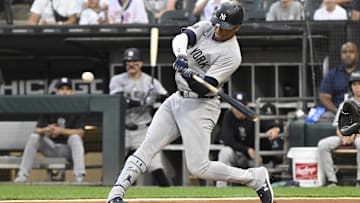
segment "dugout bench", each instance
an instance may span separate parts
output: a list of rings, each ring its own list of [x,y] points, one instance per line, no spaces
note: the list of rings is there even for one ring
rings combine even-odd
[[[317,147],[319,140],[330,136],[334,136],[336,132],[336,127],[332,126],[332,122],[320,122],[312,124],[308,124],[303,120],[298,120],[290,122],[289,127],[289,147]],[[334,162],[334,166],[338,176],[339,182],[343,182],[343,184],[349,184],[352,180],[356,179],[356,172],[354,175],[354,171],[357,167],[356,162],[356,158],[357,150],[352,146],[345,146],[341,145],[336,149],[332,152]]]
[[[102,117],[102,158],[103,161],[102,166],[102,185],[112,185],[114,178],[120,170],[124,159],[124,126],[125,104],[125,98],[121,95],[76,95],[68,96],[46,95],[41,95],[39,96],[0,96],[0,112],[2,119],[7,117],[12,117],[17,114],[23,115],[26,114],[53,113],[101,113]],[[45,166],[52,168],[63,167],[63,163],[61,160],[57,160],[60,165],[55,164],[51,161],[45,159],[42,163],[45,163]],[[11,166],[11,161],[7,160],[9,165],[7,166]],[[39,164],[38,167],[43,167],[44,165]],[[34,162],[37,164],[40,162]]]
[[[21,162],[23,152],[29,137],[35,128],[37,123],[36,121],[0,121],[0,141],[0,149],[1,153],[0,158],[0,169],[19,169]],[[65,181],[65,171],[67,169],[73,170],[72,162],[70,162],[64,158],[60,157],[51,157],[37,156],[32,167],[34,169],[47,169],[47,181]],[[102,152],[102,146],[101,127],[97,127],[93,125],[85,125],[85,135],[83,138],[85,153],[98,152]],[[102,163],[85,163],[86,169],[95,169],[102,168]],[[4,180],[4,176],[8,175],[3,170],[3,175],[0,180]],[[54,173],[57,173],[61,171],[61,177]],[[15,152],[21,152],[21,154]]]

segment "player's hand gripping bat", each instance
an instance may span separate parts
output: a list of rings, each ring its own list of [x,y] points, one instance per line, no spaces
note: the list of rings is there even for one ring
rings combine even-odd
[[[195,74],[192,75],[192,76],[195,81],[201,84],[205,87],[207,88],[213,93],[219,96],[225,101],[241,112],[249,119],[255,122],[259,120],[259,116],[252,110],[250,109],[246,106],[232,97],[221,91],[217,88],[208,83],[200,77]]]

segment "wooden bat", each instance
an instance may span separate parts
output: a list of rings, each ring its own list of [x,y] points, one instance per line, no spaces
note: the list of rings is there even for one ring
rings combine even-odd
[[[157,62],[158,52],[158,46],[159,32],[159,28],[153,27],[152,29],[151,27],[150,40],[150,63],[151,69],[152,83],[153,85],[154,74],[156,73],[154,73]]]
[[[194,74],[193,75],[193,79],[208,89],[213,93],[219,96],[225,101],[244,114],[246,117],[254,122],[258,121],[259,120],[259,116],[252,110],[237,100],[223,92],[224,91],[221,91],[217,88],[206,82],[206,81]]]

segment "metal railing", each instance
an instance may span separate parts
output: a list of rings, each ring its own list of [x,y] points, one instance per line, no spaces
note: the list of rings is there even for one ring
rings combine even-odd
[[[257,167],[259,164],[259,160],[260,156],[277,156],[282,155],[282,164],[280,168],[273,168],[268,170],[271,172],[284,172],[289,168],[284,166],[288,165],[286,156],[288,149],[289,144],[288,141],[288,125],[292,120],[296,119],[296,115],[289,112],[293,112],[289,107],[289,106],[294,110],[300,110],[305,111],[309,108],[313,107],[316,103],[316,97],[274,97],[262,98],[260,97],[256,99],[255,106],[255,111],[259,116],[260,120],[273,120],[279,123],[283,128],[280,132],[279,137],[283,138],[283,146],[282,150],[261,150],[261,139],[268,139],[269,135],[261,131],[261,125],[259,121],[255,123],[255,162]],[[260,109],[266,103],[271,103],[275,105],[276,111],[274,115],[265,115],[261,114]],[[285,113],[278,111],[285,106],[289,111]],[[286,105],[282,105],[285,103]]]

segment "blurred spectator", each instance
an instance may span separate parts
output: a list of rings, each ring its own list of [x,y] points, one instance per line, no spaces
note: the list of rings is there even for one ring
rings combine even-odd
[[[344,4],[344,6],[348,4],[351,4],[352,2],[352,0],[335,0],[335,3],[338,5],[343,6]],[[322,4],[321,2],[320,8],[324,6],[325,6],[325,0],[323,0]]]
[[[339,104],[346,99],[346,95],[349,90],[348,83],[349,77],[352,72],[356,70],[360,70],[360,67],[358,63],[359,56],[358,49],[357,45],[353,42],[345,42],[341,47],[340,53],[342,64],[335,68],[330,69],[328,73],[326,74],[321,82],[320,89],[320,100],[323,106],[329,111],[333,112],[334,114],[337,112]]]
[[[168,11],[175,10],[176,2],[178,0],[145,0],[144,2],[146,9],[152,13],[157,21],[159,20],[163,13],[167,12]]]
[[[137,23],[146,24],[149,22],[146,10],[144,4],[143,0],[109,0],[109,3],[108,16],[110,24],[130,24]]]
[[[353,5],[352,16],[352,20],[360,20],[360,0],[353,0]]]
[[[83,10],[81,13],[79,23],[81,25],[82,25],[103,24],[108,22],[107,17],[107,12],[106,10],[107,6],[107,2],[103,3],[100,0],[88,0],[83,6]]]
[[[215,10],[219,7],[221,3],[228,1],[229,0],[197,0],[197,1],[193,10],[193,12],[194,16],[199,17],[200,20],[210,20],[213,15]]]
[[[320,8],[315,11],[314,18],[312,19],[317,20],[347,20],[347,13],[345,9],[338,5],[337,6],[336,0],[324,0],[323,3],[323,7]]]
[[[266,17],[266,21],[285,21],[302,20],[303,18],[303,7],[301,3],[297,1],[293,0],[280,0],[276,2],[275,2],[271,5]]]
[[[77,5],[77,1],[71,0],[35,0],[32,5],[30,10],[31,14],[28,20],[28,25],[38,25],[36,24],[46,25],[65,24],[69,25],[78,23],[76,17],[79,12],[80,14],[80,9]]]

